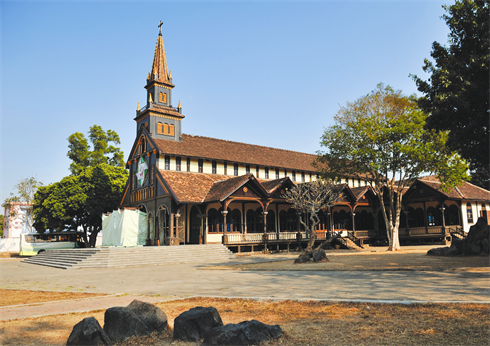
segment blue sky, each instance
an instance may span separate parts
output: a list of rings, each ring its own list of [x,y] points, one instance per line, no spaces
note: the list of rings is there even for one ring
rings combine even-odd
[[[185,133],[312,153],[320,149],[320,138],[325,127],[333,125],[333,117],[341,105],[367,94],[381,82],[410,94],[417,92],[410,73],[426,78],[422,70],[423,60],[430,57],[432,41],[446,44],[448,29],[441,17],[445,13],[441,5],[452,2],[428,1],[219,2],[17,2],[1,1],[1,8],[1,201],[5,200],[20,179],[33,176],[48,185],[69,174],[70,160],[66,157],[68,136],[75,132],[86,133],[93,124],[117,131],[121,138],[121,147],[127,159],[137,129],[134,120],[137,103],[144,104],[146,78],[151,66],[160,20],[164,21],[163,34],[168,64],[176,86],[173,92],[174,107],[181,100],[185,118],[181,124]]]

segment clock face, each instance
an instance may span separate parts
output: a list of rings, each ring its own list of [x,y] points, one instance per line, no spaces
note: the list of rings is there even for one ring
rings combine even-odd
[[[143,156],[138,160],[138,164],[136,173],[136,177],[140,186],[142,186],[146,179],[148,170],[148,166],[146,161]]]

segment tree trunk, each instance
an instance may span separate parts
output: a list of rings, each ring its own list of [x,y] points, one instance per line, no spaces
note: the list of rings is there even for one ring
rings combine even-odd
[[[310,238],[307,247],[305,251],[306,254],[312,254],[313,250],[313,246],[316,239],[316,231],[313,229],[310,233]]]
[[[389,244],[388,250],[386,251],[397,251],[401,250],[399,239],[399,228],[397,225],[390,230],[391,234],[391,238]]]

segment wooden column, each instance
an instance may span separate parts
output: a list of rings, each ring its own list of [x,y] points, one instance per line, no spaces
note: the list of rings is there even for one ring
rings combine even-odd
[[[223,244],[227,244],[228,240],[227,237],[228,237],[226,232],[227,230],[227,215],[228,211],[226,210],[224,210],[221,212],[223,216],[223,235],[222,242]]]

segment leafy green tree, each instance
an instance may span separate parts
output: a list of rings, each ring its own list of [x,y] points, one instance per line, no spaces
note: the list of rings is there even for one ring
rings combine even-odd
[[[449,137],[447,144],[452,150],[458,150],[462,157],[469,161],[472,178],[472,183],[488,189],[490,185],[489,156],[489,118],[490,114],[489,103],[490,88],[489,69],[490,52],[489,47],[490,18],[489,1],[470,1],[456,1],[454,5],[443,5],[447,13],[442,16],[450,29],[448,47],[442,45],[437,42],[433,42],[431,55],[435,63],[425,59],[423,70],[431,75],[429,80],[425,81],[416,76],[412,76],[416,83],[419,91],[425,95],[418,100],[420,108],[430,115],[427,120],[427,128],[439,130],[450,130]]]
[[[125,168],[112,166],[102,163],[92,167],[82,168],[78,175],[67,176],[59,182],[39,188],[34,199],[34,226],[40,233],[49,229],[53,231],[71,230],[83,232],[83,240],[87,247],[94,247],[98,233],[102,228],[101,214],[117,209],[121,200],[124,188],[128,177],[128,173]]]
[[[96,166],[103,163],[117,167],[124,167],[124,153],[115,145],[120,143],[119,135],[114,130],[108,130],[106,133],[99,125],[93,125],[90,129],[88,136],[91,143],[90,149],[87,138],[80,132],[76,132],[68,137],[69,145],[69,150],[67,155],[72,161],[70,168],[71,173],[75,175],[79,173],[83,168],[87,167]]]
[[[321,143],[327,150],[317,159],[316,166],[324,178],[336,179],[353,175],[368,179],[373,189],[382,201],[380,205],[386,226],[390,251],[400,250],[398,231],[403,189],[411,185],[416,178],[423,174],[438,174],[444,189],[447,189],[458,184],[467,177],[467,163],[455,152],[446,148],[447,132],[439,132],[424,129],[427,115],[418,108],[415,98],[405,96],[389,87],[378,84],[377,88],[365,96],[340,108],[335,117],[335,124],[325,130]]]

